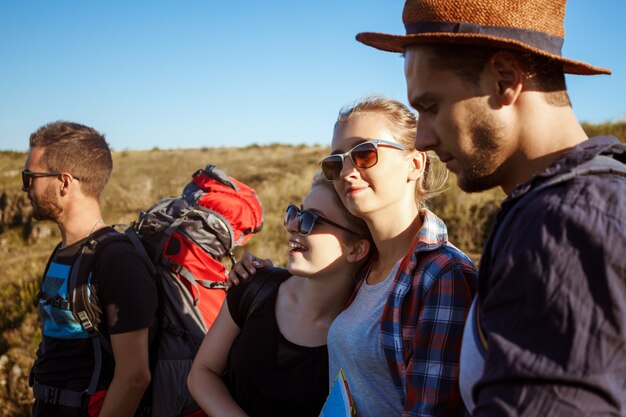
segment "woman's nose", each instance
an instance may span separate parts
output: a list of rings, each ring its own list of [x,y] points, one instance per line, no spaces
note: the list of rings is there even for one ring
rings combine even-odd
[[[299,215],[295,215],[290,219],[288,220],[285,227],[286,227],[287,231],[292,232],[298,232],[299,223],[300,217],[299,219]]]
[[[352,160],[347,154],[343,158],[342,164],[342,168],[340,172],[340,178],[346,177],[347,176],[351,173],[355,171],[357,167],[356,166]]]

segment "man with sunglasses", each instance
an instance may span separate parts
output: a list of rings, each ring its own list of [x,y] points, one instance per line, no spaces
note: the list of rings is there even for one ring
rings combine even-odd
[[[43,126],[31,135],[29,152],[22,175],[23,187],[33,208],[33,217],[38,220],[49,220],[56,223],[61,233],[61,242],[53,252],[44,273],[38,306],[43,333],[30,378],[36,401],[33,408],[33,416],[90,416],[99,413],[100,417],[133,415],[150,381],[148,354],[148,330],[155,322],[157,299],[155,284],[146,266],[129,242],[118,240],[96,249],[95,260],[89,274],[89,292],[93,305],[102,310],[102,323],[79,322],[73,313],[69,282],[81,251],[106,233],[113,233],[113,229],[105,226],[98,200],[112,172],[111,153],[103,136],[92,128],[74,123],[59,121]],[[90,332],[92,324],[98,333]]]
[[[415,142],[417,149],[434,151],[457,177],[460,188],[471,193],[499,186],[508,194],[481,258],[478,293],[466,325],[461,356],[460,388],[466,405],[475,416],[575,416],[626,415],[626,224],[626,147],[613,137],[588,138],[575,116],[566,89],[564,73],[584,75],[610,74],[609,70],[563,57],[565,0],[406,0],[403,16],[406,35],[360,33],[357,40],[381,50],[404,53],[409,102],[420,114]]]

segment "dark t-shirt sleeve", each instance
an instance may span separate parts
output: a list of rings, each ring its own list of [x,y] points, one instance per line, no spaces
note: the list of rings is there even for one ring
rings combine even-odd
[[[240,328],[242,328],[244,323],[244,318],[239,317],[239,311],[241,299],[246,289],[251,281],[242,281],[239,285],[231,287],[228,291],[226,299],[229,311],[232,318],[235,323]],[[251,279],[258,279],[259,272]]]
[[[243,328],[246,318],[240,310],[242,301],[247,288],[254,282],[255,288],[251,290],[254,291],[258,294],[260,293],[260,288],[269,284],[265,283],[270,280],[275,280],[274,283],[280,283],[292,275],[285,269],[274,267],[260,268],[255,275],[248,281],[242,282],[240,284],[229,289],[227,296],[227,300],[229,311],[233,320],[239,328]],[[252,305],[252,300],[247,301]]]
[[[158,299],[156,285],[154,279],[132,245],[124,242],[110,244],[103,249],[96,262],[94,273],[98,288],[98,296],[104,309],[104,313],[109,334],[122,333],[151,327],[155,322]]]

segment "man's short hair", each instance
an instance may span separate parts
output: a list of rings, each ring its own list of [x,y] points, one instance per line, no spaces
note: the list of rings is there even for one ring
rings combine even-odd
[[[496,53],[502,50],[502,48],[460,44],[427,44],[417,46],[422,50],[426,50],[431,56],[430,65],[435,69],[452,71],[460,78],[471,85],[478,85],[480,75],[489,59]],[[564,72],[561,62],[534,53],[511,50],[507,50],[517,58],[524,71],[527,84],[532,90],[542,92],[547,102],[552,105],[559,106],[572,106],[567,93]]]
[[[81,184],[81,189],[84,194],[98,199],[109,179],[112,171],[112,159],[109,147],[105,140],[104,136],[94,129],[80,124],[64,121],[57,121],[42,126],[30,136],[29,144],[31,148],[40,147],[44,149],[42,161],[48,171],[66,172],[78,178]]]

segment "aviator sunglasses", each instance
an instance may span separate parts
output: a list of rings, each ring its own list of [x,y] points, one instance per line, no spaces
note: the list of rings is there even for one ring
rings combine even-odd
[[[358,168],[365,169],[373,167],[378,161],[378,147],[382,146],[394,148],[400,150],[406,150],[405,147],[397,143],[380,139],[376,139],[363,142],[355,146],[347,152],[334,154],[325,157],[319,162],[324,176],[329,181],[334,181],[339,179],[345,157],[349,157],[353,163]]]
[[[296,206],[292,204],[289,204],[285,212],[284,221],[283,223],[285,227],[293,220],[297,217],[298,219],[298,226],[297,231],[302,236],[308,236],[312,231],[316,223],[320,221],[327,223],[350,233],[357,234],[357,233],[318,214],[313,213],[307,210],[301,210]]]
[[[61,172],[34,172],[24,169],[22,172],[22,191],[29,191],[32,185],[32,181],[34,178],[45,177],[54,177],[64,174]],[[80,179],[76,177],[72,176],[73,179],[80,181]]]

